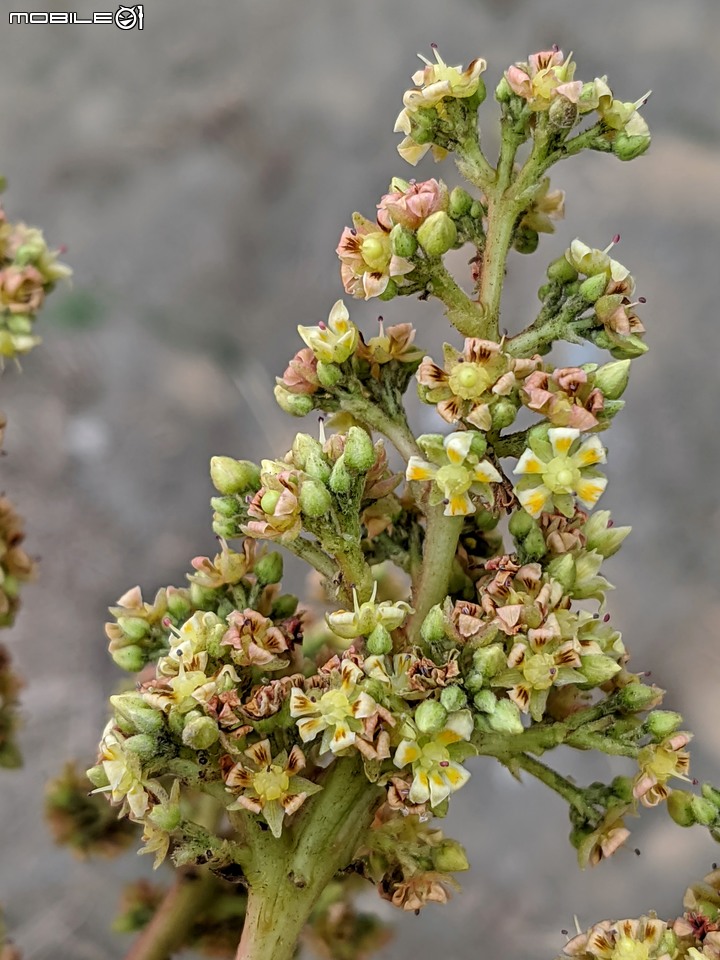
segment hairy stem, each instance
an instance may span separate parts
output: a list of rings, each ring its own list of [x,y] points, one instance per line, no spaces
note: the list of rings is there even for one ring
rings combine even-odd
[[[527,754],[520,754],[515,759],[514,763],[540,781],[562,797],[589,821],[595,820],[597,813],[588,802],[582,789],[577,787],[554,770]]]
[[[433,267],[432,278],[432,294],[446,305],[446,317],[460,333],[469,337],[485,337],[489,335],[487,326],[488,320],[484,306],[473,300],[461,289],[442,263]]]
[[[187,869],[180,871],[177,879],[166,895],[151,921],[134,944],[126,956],[126,960],[167,960],[183,946],[199,914],[210,902],[215,886],[210,872],[200,869]]]
[[[408,624],[407,633],[409,640],[414,643],[418,640],[420,628],[431,607],[443,601],[447,594],[459,537],[462,529],[464,517],[446,517],[443,512],[443,504],[433,507],[428,507],[426,514],[426,529],[423,552],[423,560],[413,590],[413,606],[415,611]]]

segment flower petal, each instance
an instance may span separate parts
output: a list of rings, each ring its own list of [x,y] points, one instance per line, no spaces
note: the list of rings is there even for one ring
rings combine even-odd
[[[406,479],[410,481],[423,481],[432,480],[437,472],[437,466],[421,459],[421,458],[414,455],[409,458],[406,474]]]
[[[544,485],[542,484],[532,489],[522,490],[516,488],[515,492],[522,506],[533,518],[537,518],[543,511],[547,503],[551,496],[551,491]]]
[[[515,475],[528,474],[543,474],[546,468],[546,466],[534,452],[529,447],[525,449],[513,471]]]
[[[451,434],[445,437],[443,443],[448,460],[451,464],[456,465],[462,464],[468,455],[474,436],[473,432],[469,431],[464,431]]]
[[[415,740],[402,740],[398,746],[393,761],[396,767],[402,768],[419,760],[423,753]]]
[[[583,478],[577,484],[576,493],[579,501],[588,508],[592,508],[597,502],[607,486],[608,481],[606,477],[597,477],[590,479]]]
[[[481,460],[474,468],[473,473],[475,481],[484,482],[501,482],[501,475],[494,465],[489,460]]]
[[[600,440],[597,436],[591,436],[583,442],[579,449],[572,457],[573,462],[580,468],[588,467],[597,464],[606,462],[606,451]]]
[[[323,717],[313,717],[309,718],[300,719],[297,724],[298,732],[303,742],[307,742],[315,738],[320,732],[326,728],[327,724]]]
[[[467,493],[461,495],[450,497],[444,511],[444,516],[464,516],[473,514],[476,511],[471,500]]]
[[[580,432],[573,428],[560,427],[556,428],[551,428],[548,432],[548,438],[551,444],[555,456],[563,455],[567,455],[574,441],[580,436]]]

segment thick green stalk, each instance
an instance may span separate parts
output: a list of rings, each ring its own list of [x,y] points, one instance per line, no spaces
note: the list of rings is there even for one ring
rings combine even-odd
[[[549,767],[527,754],[520,754],[515,758],[514,763],[540,781],[562,797],[590,822],[597,817],[597,812],[588,802],[583,791]]]
[[[423,552],[423,559],[413,591],[413,606],[415,611],[409,622],[407,630],[410,642],[417,642],[423,621],[432,607],[444,600],[447,594],[459,537],[462,529],[464,517],[448,517],[444,515],[443,504],[428,508],[426,514],[426,531]]]
[[[336,760],[326,773],[322,791],[310,800],[296,817],[296,823],[288,827],[277,841],[267,832],[256,840],[252,867],[247,870],[249,884],[247,913],[235,960],[292,960],[300,934],[322,892],[338,872],[350,864],[372,819],[382,791],[366,779],[360,758],[356,756]]]
[[[447,318],[460,333],[469,337],[484,337],[488,335],[487,326],[488,321],[486,313],[482,305],[472,299],[463,291],[443,265],[440,263],[432,269],[432,294],[445,304]]]

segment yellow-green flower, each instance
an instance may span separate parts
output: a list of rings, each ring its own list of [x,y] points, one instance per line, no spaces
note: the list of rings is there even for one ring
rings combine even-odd
[[[666,922],[656,918],[643,916],[636,920],[602,921],[569,941],[564,948],[564,955],[585,960],[651,960],[668,955],[663,943],[668,927]]]
[[[529,713],[537,723],[542,720],[549,693],[551,687],[559,687],[573,683],[583,683],[585,678],[576,668],[581,667],[581,646],[576,639],[562,641],[556,618],[551,615],[542,627],[528,630],[527,636],[520,636],[510,651],[507,662],[508,670],[494,678],[493,684],[508,688],[508,697],[524,712]]]
[[[311,350],[318,361],[325,363],[344,363],[354,352],[358,342],[358,329],[349,318],[349,313],[342,300],[338,300],[331,309],[327,323],[321,323],[316,326],[298,326],[298,331],[301,337]]]
[[[100,787],[95,792],[110,792],[112,803],[123,803],[123,812],[126,808],[131,819],[141,820],[147,811],[150,804],[150,799],[147,788],[153,786],[152,782],[144,779],[140,760],[137,754],[125,750],[123,737],[113,729],[111,720],[107,727],[100,744],[100,761],[108,781],[108,786]]]
[[[433,487],[430,496],[430,505],[445,503],[444,516],[459,516],[472,514],[476,511],[470,494],[492,501],[492,493],[488,483],[502,481],[499,472],[491,462],[480,458],[487,447],[481,434],[475,431],[464,431],[451,434],[443,438],[439,435],[425,435],[418,438],[418,444],[430,459],[424,460],[417,456],[411,456],[406,471],[406,479],[410,481],[432,481]]]
[[[244,753],[250,760],[249,764],[237,763],[228,772],[225,783],[230,790],[242,790],[236,801],[229,805],[228,810],[245,809],[263,816],[274,837],[280,837],[284,818],[291,815],[299,809],[307,797],[321,790],[321,786],[297,775],[305,766],[305,757],[299,746],[294,745],[289,754],[284,750],[273,759],[269,740],[265,739],[249,747]]]
[[[354,607],[352,611],[342,609],[326,615],[326,623],[335,634],[344,639],[352,639],[369,635],[379,625],[391,632],[401,626],[407,615],[414,612],[407,602],[401,600],[395,601],[387,600],[376,603],[377,582],[375,582],[370,600],[359,604],[356,590],[353,587],[353,597]]]
[[[364,725],[362,721],[373,716],[379,709],[374,699],[359,688],[358,683],[363,677],[362,670],[349,660],[342,662],[339,685],[326,691],[315,701],[297,686],[292,688],[290,699],[290,715],[298,720],[297,727],[301,739],[306,743],[313,740],[322,732],[321,754],[331,751],[336,754],[354,745],[358,734],[363,730]]]
[[[678,731],[658,744],[651,744],[643,748],[638,755],[639,772],[634,783],[633,794],[644,806],[651,807],[666,799],[669,792],[665,784],[672,777],[688,780],[690,755],[685,749],[691,738],[690,734]]]
[[[341,277],[346,293],[366,300],[386,293],[391,282],[397,285],[403,285],[405,276],[416,268],[411,261],[393,253],[390,233],[381,226],[356,212],[353,216],[353,228],[344,228],[336,252],[341,262]]]
[[[473,719],[469,710],[461,710],[449,715],[444,728],[439,733],[423,734],[409,721],[404,724],[402,731],[404,738],[398,746],[394,758],[394,765],[400,769],[411,764],[414,779],[407,798],[413,803],[422,804],[429,800],[432,807],[439,805],[453,792],[458,790],[470,779],[470,774],[454,757],[456,744],[469,740],[473,730]]]
[[[530,56],[528,62],[512,65],[505,74],[507,82],[514,93],[526,100],[533,111],[548,111],[555,97],[561,97],[572,103],[577,104],[583,89],[583,82],[573,80],[576,64],[571,60],[572,54],[565,58],[562,51],[555,49],[550,51],[541,51]]]
[[[597,436],[591,436],[581,441],[580,431],[572,428],[550,428],[546,439],[531,435],[528,446],[520,458],[513,473],[523,476],[514,489],[522,506],[535,519],[551,506],[566,517],[571,517],[575,509],[575,498],[588,509],[593,508],[607,486],[607,478],[593,468],[595,464],[606,463],[606,452]]]
[[[572,242],[564,257],[578,272],[588,277],[605,274],[609,282],[621,283],[632,282],[629,270],[623,265],[609,256],[609,252],[615,244],[615,240],[603,250],[591,248],[576,237]]]

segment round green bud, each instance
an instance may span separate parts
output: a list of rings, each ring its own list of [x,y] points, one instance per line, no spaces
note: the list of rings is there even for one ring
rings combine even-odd
[[[410,258],[415,254],[418,244],[415,235],[412,231],[400,224],[396,224],[391,230],[390,235],[391,248],[394,255],[404,258]]]
[[[620,667],[615,660],[608,656],[600,654],[591,654],[593,655],[581,656],[581,666],[579,669],[585,679],[585,685],[593,688],[598,687],[605,683],[619,672]]]
[[[481,219],[484,215],[485,211],[482,204],[478,201],[474,201],[470,209],[469,213],[472,218],[477,220]]]
[[[604,293],[607,287],[608,280],[606,274],[602,273],[589,277],[580,283],[578,293],[589,303],[595,303]]]
[[[195,718],[203,716],[198,709],[186,715],[173,706],[167,714],[168,726],[171,732],[176,736],[181,737],[185,724]]]
[[[692,802],[695,798],[689,792],[680,790],[673,790],[668,797],[666,803],[668,812],[673,821],[680,826],[685,827],[693,826],[696,822]]]
[[[336,494],[341,495],[346,495],[350,493],[354,484],[354,478],[348,469],[345,463],[345,456],[343,453],[334,464],[329,480],[330,489]]]
[[[480,531],[487,532],[493,530],[498,526],[500,519],[500,514],[494,514],[489,510],[481,509],[476,512],[474,519],[475,523],[475,528]]]
[[[332,498],[326,487],[318,481],[309,478],[304,480],[301,485],[298,499],[302,513],[309,518],[319,518],[328,514],[332,505]]]
[[[238,501],[235,495],[230,496],[216,497],[211,498],[211,506],[220,517],[231,519],[237,516],[238,512]]]
[[[473,670],[466,675],[464,682],[464,684],[468,692],[472,694],[481,690],[485,684],[485,677],[481,671]]]
[[[701,792],[703,797],[713,802],[717,809],[720,810],[720,791],[708,783],[704,783],[701,788]]]
[[[259,584],[264,585],[268,585],[277,583],[281,580],[283,573],[283,558],[278,552],[272,552],[261,557],[256,561],[253,569]]]
[[[109,785],[109,781],[103,765],[102,764],[98,764],[86,770],[86,776],[92,785],[97,788],[102,788]]]
[[[697,823],[703,826],[710,826],[714,824],[718,818],[718,809],[712,801],[700,796],[693,795],[691,805],[693,814]]]
[[[498,704],[497,698],[491,690],[483,689],[476,693],[473,699],[473,704],[476,710],[482,713],[491,714],[495,712]]]
[[[471,443],[469,452],[479,458],[483,458],[487,450],[487,441],[484,435],[480,432],[475,431]]]
[[[503,76],[495,89],[495,99],[500,103],[507,103],[513,98],[514,94],[505,76]]]
[[[372,440],[365,430],[356,426],[351,426],[348,432],[344,450],[344,459],[347,470],[352,474],[358,475],[368,472],[375,463],[376,455]]]
[[[394,299],[398,293],[398,288],[397,284],[393,279],[389,279],[384,291],[378,296],[378,299],[384,302]]]
[[[517,406],[509,397],[503,397],[491,405],[491,421],[493,430],[500,430],[509,426],[515,421],[517,414]]]
[[[236,460],[230,457],[222,456],[211,457],[210,466],[210,474],[214,487],[223,495],[243,494],[247,492],[257,490],[260,485],[260,468],[254,463],[244,460]]]
[[[461,187],[455,187],[451,192],[449,198],[449,212],[452,217],[457,218],[470,214],[471,209],[474,201],[470,194]]]
[[[563,587],[563,591],[567,593],[571,592],[575,584],[576,578],[576,564],[572,554],[566,553],[552,560],[548,565],[547,569],[548,575],[559,583]]]
[[[489,717],[489,725],[495,732],[517,735],[522,734],[524,729],[519,709],[515,703],[509,700],[499,700],[495,710]]]
[[[565,256],[561,256],[550,264],[547,269],[547,276],[549,280],[563,284],[570,283],[578,279],[578,273],[574,266],[569,262]]]
[[[282,620],[294,615],[298,605],[298,597],[291,594],[284,594],[274,600],[271,610],[271,618],[274,620]]]
[[[486,85],[482,78],[478,78],[478,86],[475,93],[471,99],[475,100],[478,107],[482,104],[486,98],[487,94]]]
[[[217,536],[227,540],[232,538],[238,535],[237,528],[234,523],[228,520],[223,520],[216,515],[214,515],[212,526],[213,533]]]
[[[153,807],[149,814],[149,818],[152,823],[160,829],[167,832],[171,832],[178,828],[182,821],[182,815],[181,808],[179,803],[160,803]]]
[[[429,216],[420,226],[417,232],[417,239],[427,254],[433,257],[441,256],[452,248],[457,240],[457,228],[455,224],[445,211],[437,211]]]
[[[621,343],[612,343],[610,350],[611,355],[617,359],[634,359],[643,355],[649,350],[648,346],[637,335],[631,334],[629,336],[623,337]]]
[[[130,737],[124,742],[123,746],[125,750],[136,755],[142,760],[146,761],[157,757],[158,753],[158,744],[156,738],[147,734],[137,734]]]
[[[292,415],[300,417],[304,416],[311,412],[314,407],[314,402],[311,396],[304,394],[298,394],[292,393],[279,383],[274,387],[274,394],[276,401],[283,411]]]
[[[520,508],[511,515],[508,526],[510,534],[517,540],[522,540],[534,529],[539,529],[535,520],[524,509]]]
[[[339,384],[343,379],[343,372],[337,364],[333,363],[326,363],[320,360],[317,364],[316,371],[320,384],[328,390],[331,390]]]
[[[299,469],[305,471],[307,467],[308,460],[314,456],[318,456],[322,459],[323,453],[322,446],[316,438],[306,433],[297,433],[293,441],[291,453],[293,464]]]
[[[426,734],[435,734],[440,732],[444,728],[448,718],[448,713],[441,703],[435,700],[425,700],[420,703],[416,709],[414,718],[417,727],[420,732]]]
[[[542,559],[547,553],[547,544],[540,529],[536,527],[528,533],[522,544],[522,554],[523,562],[536,562]]]
[[[440,703],[449,714],[465,708],[468,702],[466,693],[459,685],[452,685],[442,689],[440,696]]]
[[[643,711],[649,708],[657,699],[658,694],[657,690],[639,682],[632,682],[621,689],[618,695],[619,703],[623,710],[634,713]]]
[[[393,641],[390,633],[382,624],[378,624],[369,635],[366,642],[367,651],[372,655],[385,655],[391,653],[393,648]]]
[[[596,371],[592,379],[593,386],[600,389],[606,399],[611,400],[618,400],[624,392],[628,384],[630,372],[631,360],[626,359],[609,363],[602,366]]]
[[[435,605],[430,610],[426,616],[421,626],[420,633],[421,639],[428,644],[440,643],[446,637],[446,623],[444,614],[440,605]]]
[[[261,498],[260,502],[260,506],[262,510],[266,515],[270,516],[274,515],[274,511],[279,501],[281,495],[280,491],[272,489],[266,491]]]
[[[166,596],[168,607],[168,611],[172,617],[179,619],[183,619],[190,614],[192,607],[187,594],[185,590],[172,587],[168,587],[166,592]]]
[[[477,649],[473,655],[473,667],[480,675],[485,680],[493,677],[506,667],[506,656],[503,648],[500,644],[496,643],[488,646]]]
[[[623,133],[618,133],[613,141],[612,148],[614,154],[622,161],[630,161],[640,156],[646,152],[650,145],[651,139],[650,135],[628,136]]]
[[[633,800],[633,778],[626,776],[617,776],[612,781],[610,786],[613,794],[620,800],[625,803],[631,803]]]
[[[645,728],[649,734],[653,736],[656,740],[661,740],[673,733],[679,727],[682,722],[682,716],[677,712],[665,710],[654,710],[647,718],[645,722]]]
[[[446,873],[461,872],[469,869],[469,864],[467,856],[463,847],[459,842],[449,838],[442,840],[440,844],[432,850],[432,854],[433,864],[436,870]]]
[[[212,746],[219,738],[219,731],[215,722],[209,717],[203,716],[199,716],[186,723],[182,732],[182,740],[185,745],[196,750],[205,750]]]
[[[125,636],[130,639],[135,641],[139,641],[146,637],[150,631],[150,625],[146,620],[138,617],[118,617],[117,623]]]
[[[133,644],[117,649],[111,650],[111,656],[115,664],[121,669],[131,673],[137,673],[141,671],[145,665],[146,661],[145,653],[141,647]]]
[[[532,254],[537,250],[539,243],[539,235],[537,231],[527,227],[520,226],[516,230],[513,241],[513,248],[518,252],[522,254]]]
[[[553,285],[548,283],[542,285],[538,290],[538,299],[543,303],[553,289]]]
[[[116,712],[129,723],[134,730],[143,734],[157,734],[164,728],[164,721],[162,713],[154,709],[146,703],[140,694],[130,693],[110,696],[110,702]]]

